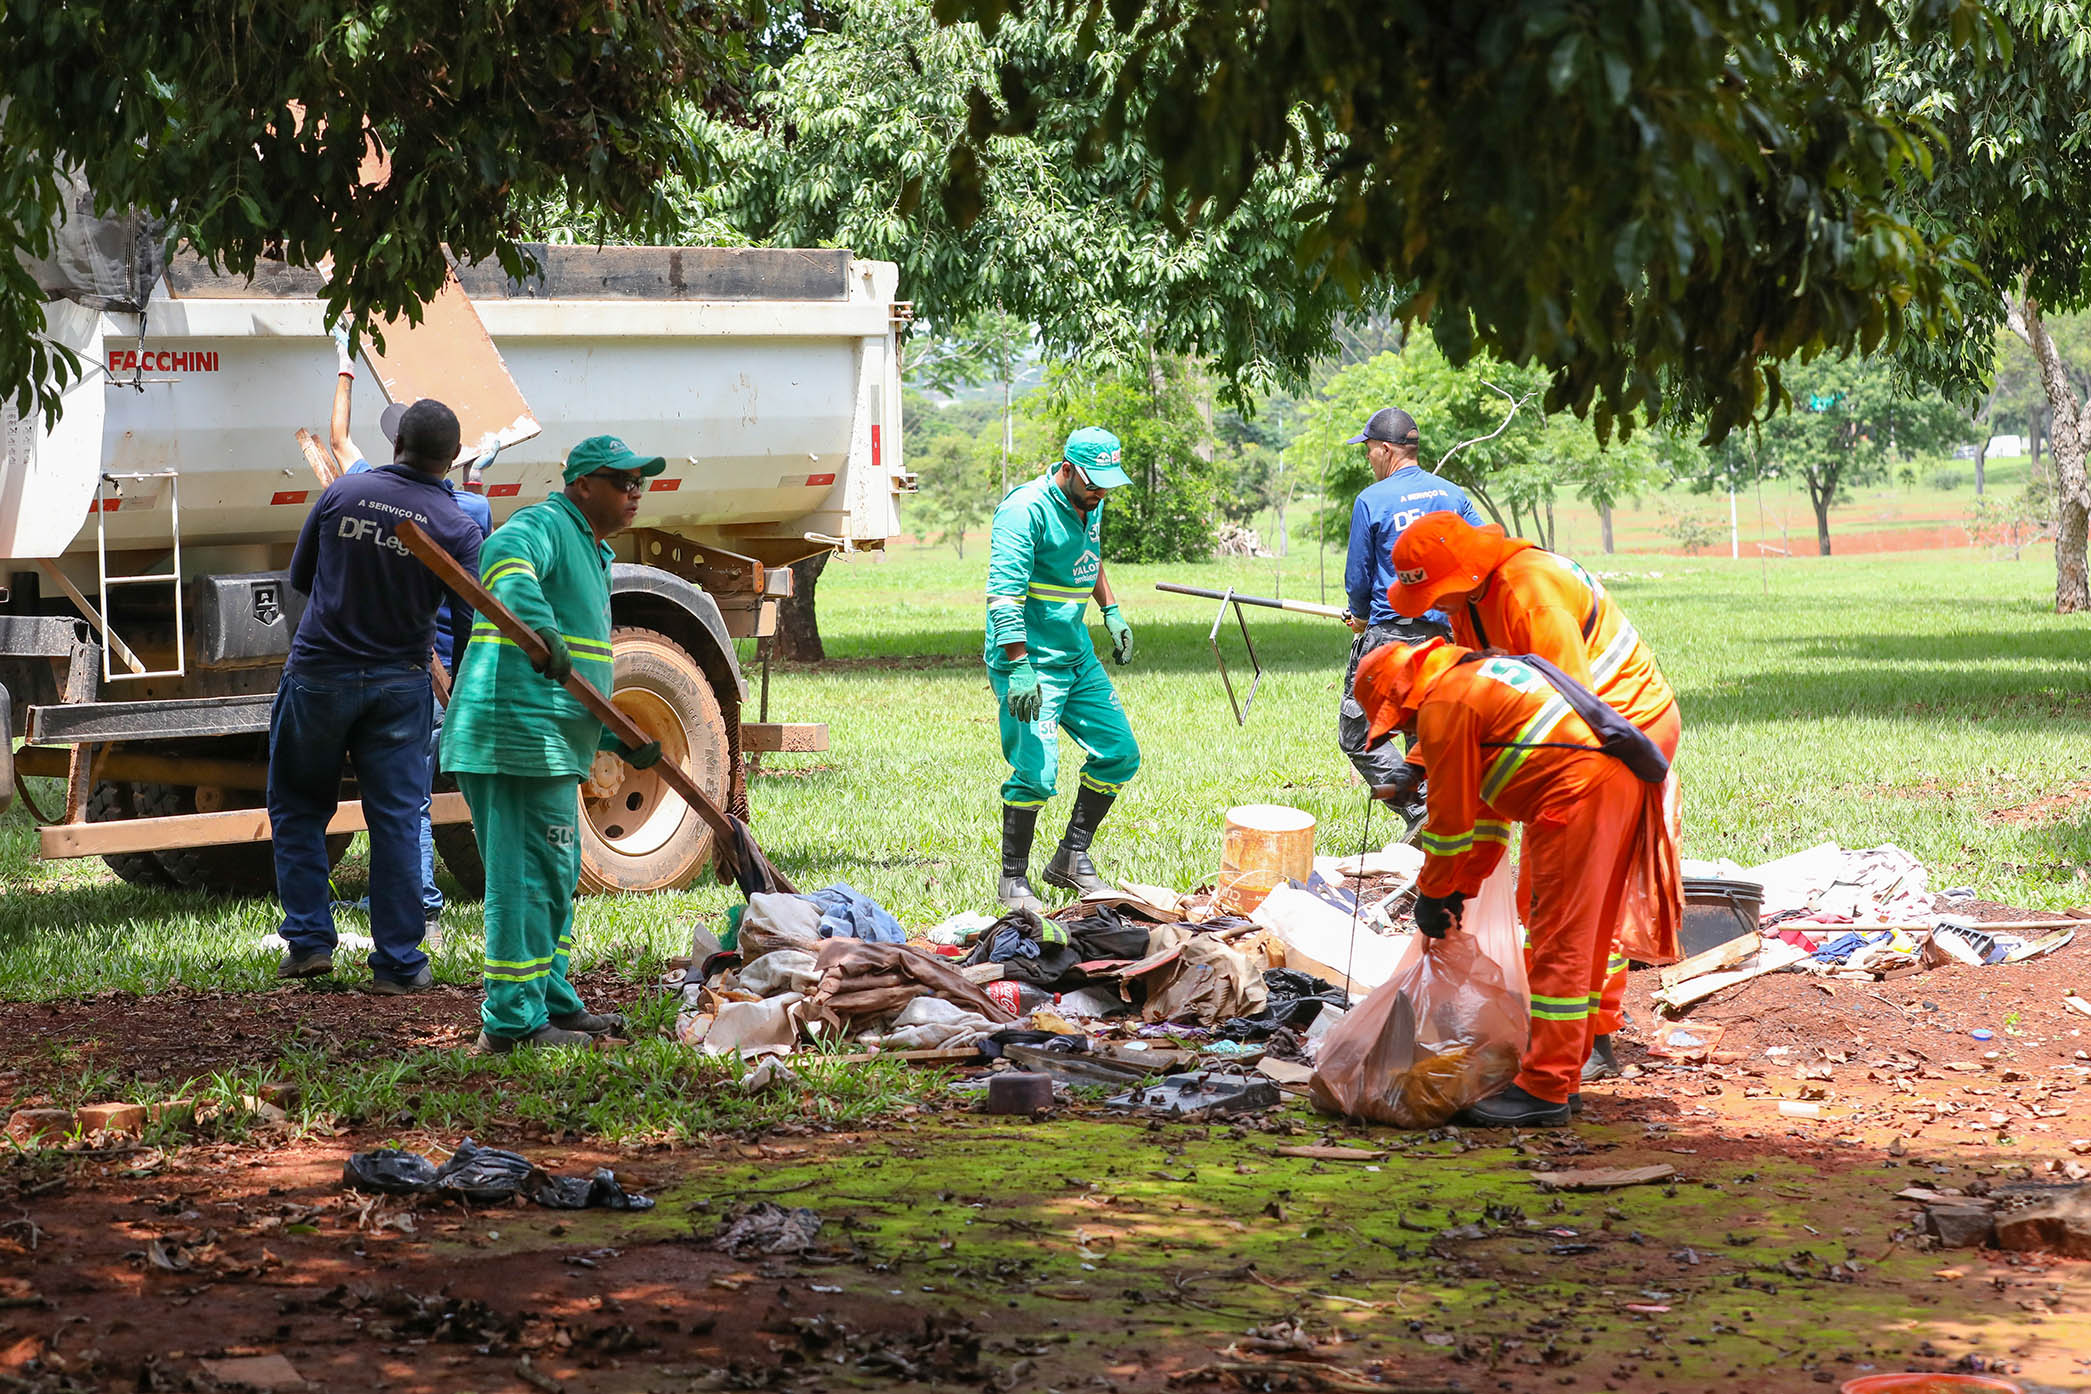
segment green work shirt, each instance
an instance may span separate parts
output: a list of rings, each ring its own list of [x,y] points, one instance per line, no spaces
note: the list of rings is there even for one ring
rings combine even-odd
[[[984,656],[989,667],[1010,668],[1002,647],[1022,641],[1035,668],[1072,668],[1095,656],[1085,621],[1086,609],[1100,574],[1101,503],[1086,515],[1075,509],[1049,474],[1013,488],[998,508],[992,525],[987,586],[987,627]]]
[[[534,671],[522,650],[483,616],[476,615],[443,723],[442,766],[446,771],[529,776],[586,776],[598,750],[616,745],[599,720],[562,688]],[[611,548],[596,541],[584,515],[562,492],[522,509],[485,539],[481,552],[481,581],[491,594],[531,629],[553,628],[564,637],[577,674],[607,696],[612,689],[610,582]]]

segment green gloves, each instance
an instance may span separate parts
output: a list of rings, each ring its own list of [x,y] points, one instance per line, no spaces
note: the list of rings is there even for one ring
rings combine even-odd
[[[1020,722],[1027,724],[1037,720],[1042,710],[1043,698],[1037,673],[1027,660],[1018,660],[1010,671],[1007,692],[1007,705],[1011,716]]]
[[[1115,663],[1122,665],[1129,663],[1133,650],[1133,634],[1117,604],[1113,603],[1103,608],[1102,617],[1111,639]]]
[[[617,755],[635,770],[644,770],[650,768],[659,762],[662,756],[662,746],[658,740],[647,742],[635,748],[620,745],[617,750]]]
[[[563,683],[573,673],[573,663],[570,651],[563,637],[557,630],[548,627],[535,630],[536,635],[545,645],[548,652],[543,663],[533,662],[532,668],[555,683]]]

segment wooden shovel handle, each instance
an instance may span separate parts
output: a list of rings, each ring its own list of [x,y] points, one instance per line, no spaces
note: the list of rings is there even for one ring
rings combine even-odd
[[[406,549],[522,650],[534,665],[546,662],[547,648],[537,634],[497,600],[454,558],[440,547],[414,521],[402,519],[394,532]],[[737,866],[735,821],[719,808],[677,763],[664,758],[652,768],[713,829],[714,853],[722,869],[730,872]],[[650,738],[631,718],[582,677],[571,674],[563,681],[563,688],[595,716],[627,747],[643,746]]]

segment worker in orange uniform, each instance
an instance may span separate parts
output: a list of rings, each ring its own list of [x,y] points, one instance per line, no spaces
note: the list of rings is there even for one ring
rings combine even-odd
[[[1396,613],[1414,616],[1440,609],[1451,624],[1455,642],[1472,649],[1536,655],[1550,662],[1648,735],[1667,761],[1675,761],[1682,732],[1678,704],[1645,642],[1604,588],[1578,564],[1491,525],[1476,527],[1456,513],[1438,512],[1419,519],[1398,538],[1391,552],[1397,579],[1387,594]],[[1653,943],[1630,916],[1611,949],[1593,1049],[1582,1076],[1588,1083],[1620,1074],[1612,1039],[1622,1025],[1628,956],[1659,962],[1675,955],[1675,945]],[[1673,842],[1676,836],[1674,789],[1669,806]]]
[[[1661,864],[1677,855],[1663,815],[1664,762],[1648,737],[1546,661],[1486,654],[1434,639],[1414,647],[1391,645],[1369,654],[1359,668],[1353,694],[1370,718],[1369,742],[1382,742],[1400,729],[1421,752],[1429,776],[1415,919],[1421,933],[1437,939],[1458,928],[1463,907],[1504,855],[1512,820],[1524,825],[1522,908],[1528,935],[1531,1031],[1518,1075],[1502,1092],[1473,1104],[1455,1119],[1470,1126],[1553,1126],[1567,1123],[1592,1044],[1614,930],[1630,898],[1645,898],[1673,941],[1680,912],[1678,898],[1661,894]]]

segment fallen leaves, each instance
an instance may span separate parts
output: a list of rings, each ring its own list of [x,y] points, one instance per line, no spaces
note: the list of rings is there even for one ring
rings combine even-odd
[[[1601,1191],[1668,1181],[1677,1177],[1676,1167],[1665,1164],[1629,1168],[1601,1168],[1531,1173],[1530,1179],[1544,1190]]]

